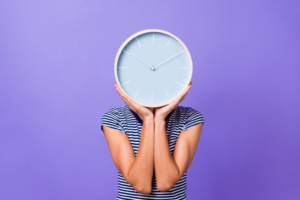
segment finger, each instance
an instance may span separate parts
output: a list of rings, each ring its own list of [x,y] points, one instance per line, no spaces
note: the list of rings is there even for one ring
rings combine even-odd
[[[187,87],[181,94],[178,98],[178,100],[181,100],[182,98],[186,98],[185,97],[192,86],[190,85],[187,86]]]
[[[118,85],[116,85],[116,88],[124,102],[127,104],[130,109],[136,112],[138,109],[138,107],[139,105],[132,101],[127,95],[128,94],[126,94],[122,91]]]
[[[121,89],[117,84],[116,87],[116,88],[121,97],[121,98],[125,100],[127,96]]]
[[[192,86],[193,85],[189,85],[186,90],[184,96],[183,94],[184,98],[188,93]]]
[[[119,95],[122,100],[123,100],[123,98],[121,92],[120,92],[118,87],[115,85],[115,88]]]
[[[125,99],[128,104],[130,104],[136,111],[138,109],[140,105],[135,102],[126,94],[122,91],[121,91],[119,87],[119,91],[123,94],[123,98]]]
[[[130,103],[130,105],[134,110],[138,110],[139,106],[140,105],[135,102],[129,97],[127,97],[129,96],[123,93],[124,94],[124,98],[129,105]]]
[[[190,85],[183,96],[182,96],[180,101],[182,101],[182,100],[186,98],[184,97],[186,97],[188,93],[191,88],[191,85]]]
[[[116,89],[119,94],[119,95],[124,102],[125,100],[124,98],[125,96],[118,86],[115,85]]]
[[[176,106],[185,98],[188,92],[192,86],[191,85],[190,83],[187,88],[183,91],[181,95],[174,100],[173,104]]]
[[[115,85],[116,89],[119,94],[121,98],[128,106],[128,107],[132,108],[132,106],[128,100],[128,99],[125,93],[121,91],[121,90],[118,85]]]

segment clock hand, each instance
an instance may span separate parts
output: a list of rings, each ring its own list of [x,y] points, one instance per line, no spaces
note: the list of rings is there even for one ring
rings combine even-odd
[[[161,65],[175,57],[180,54],[184,52],[182,51],[178,53],[166,60],[155,66],[155,68],[156,68]]]
[[[151,66],[146,63],[134,54],[132,55],[135,57],[145,64],[151,68]]]

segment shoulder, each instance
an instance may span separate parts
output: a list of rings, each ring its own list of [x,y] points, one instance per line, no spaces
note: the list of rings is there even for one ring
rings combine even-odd
[[[121,117],[122,114],[126,111],[125,106],[121,107],[113,107],[105,111],[103,115],[102,114],[102,118],[110,116],[117,117]]]
[[[203,116],[201,112],[194,108],[190,107],[179,106],[176,108],[181,114],[182,115],[187,118],[193,116],[199,117],[203,118]]]
[[[191,127],[198,124],[203,122],[204,124],[204,118],[201,112],[194,108],[190,107],[178,106],[177,109],[179,110],[181,117],[182,120],[184,125],[183,130],[186,130]]]
[[[112,119],[110,118],[116,119],[118,117],[119,111],[119,107],[113,107],[105,111],[103,115],[102,114],[102,119],[101,119],[102,121]]]
[[[104,112],[104,113],[101,118],[101,128],[103,131],[103,125],[113,128],[121,132],[124,132],[123,128],[123,124],[122,121],[124,110],[125,112],[124,106],[122,107],[113,107]]]

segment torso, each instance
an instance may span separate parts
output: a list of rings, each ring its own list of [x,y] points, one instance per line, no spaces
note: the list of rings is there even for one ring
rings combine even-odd
[[[119,171],[118,174],[118,194],[117,199],[122,200],[134,199],[135,200],[140,199],[146,200],[159,199],[186,200],[186,184],[187,172],[183,175],[179,181],[168,191],[164,192],[157,190],[156,183],[155,173],[153,174],[152,185],[152,192],[149,194],[142,194],[137,192],[125,179]],[[198,116],[195,119],[194,124],[199,123],[199,121],[203,121],[202,115],[197,111],[189,107],[178,106],[165,118],[166,124],[166,129],[171,155],[173,153],[177,139],[180,133],[193,125],[193,122],[189,122],[189,126],[185,124],[187,120],[193,118],[190,116]],[[126,105],[122,107],[115,107],[108,111],[117,114],[119,122],[119,130],[127,135],[133,148],[135,154],[136,156],[138,151],[141,135],[141,131],[143,122],[136,113],[129,109],[130,108]]]

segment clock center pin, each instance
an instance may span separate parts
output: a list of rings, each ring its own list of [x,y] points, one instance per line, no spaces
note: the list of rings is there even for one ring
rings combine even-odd
[[[153,72],[155,68],[156,67],[152,66],[150,68]]]

